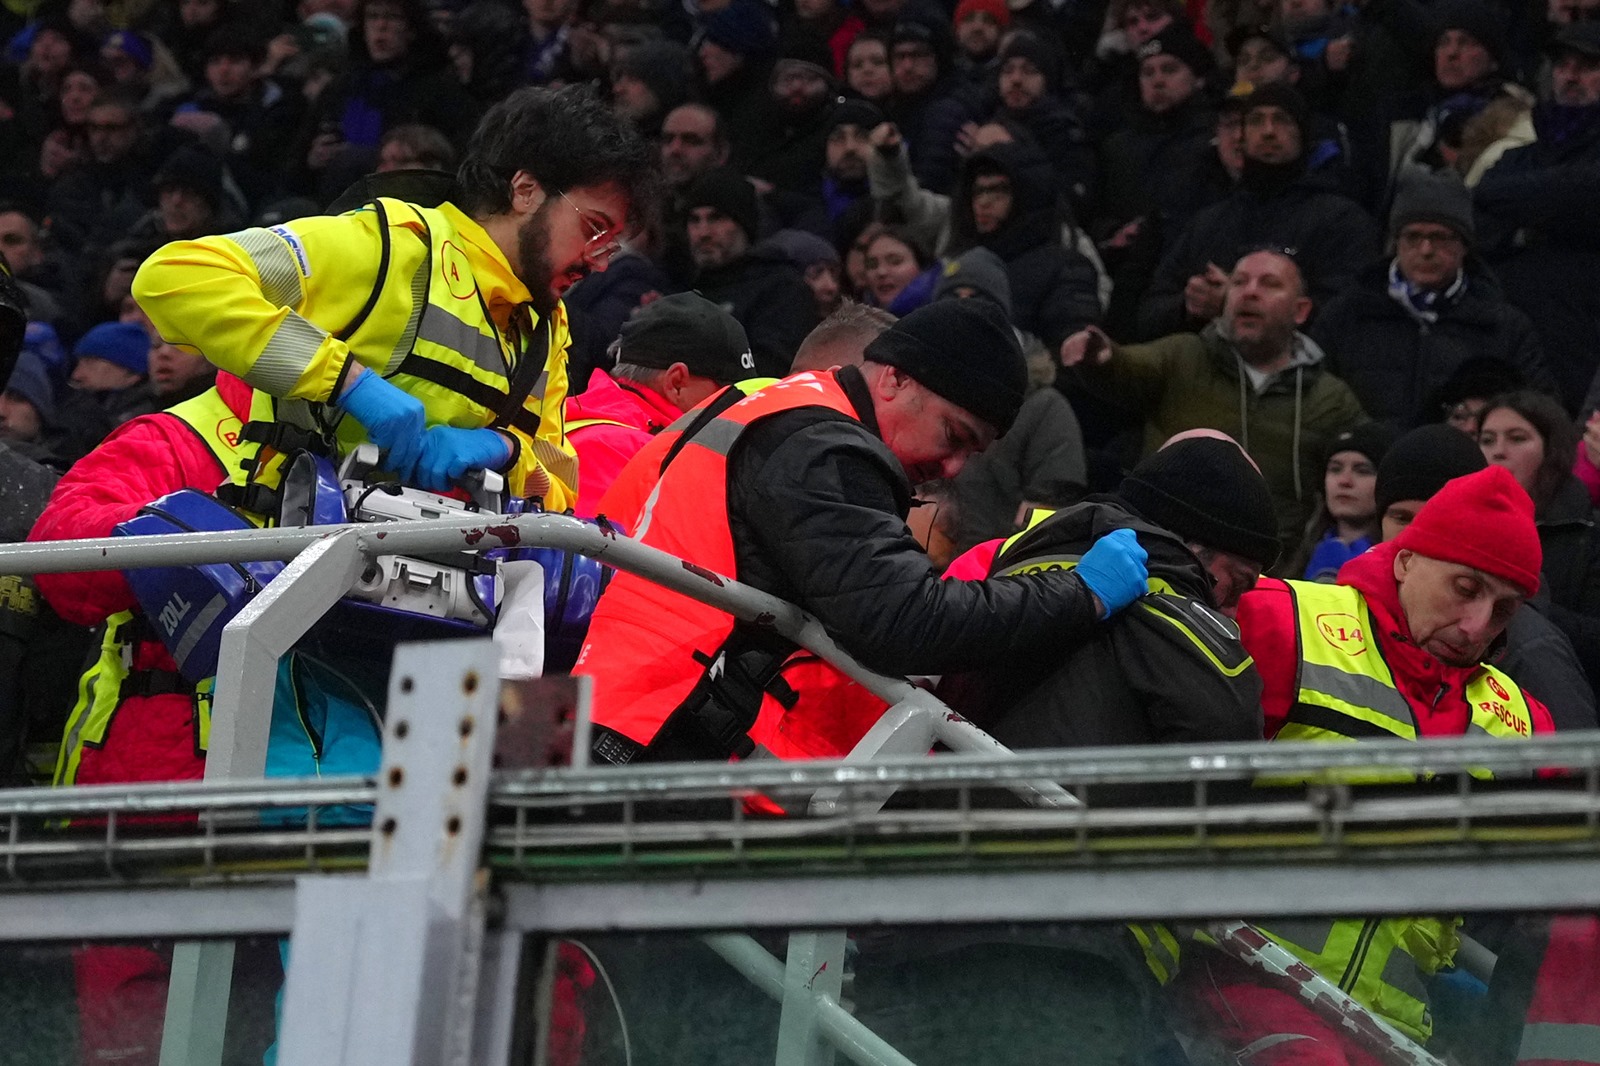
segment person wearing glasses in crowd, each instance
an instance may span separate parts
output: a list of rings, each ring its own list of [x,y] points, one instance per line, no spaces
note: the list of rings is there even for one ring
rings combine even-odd
[[[654,207],[654,151],[603,102],[583,87],[519,90],[491,109],[476,129],[459,172],[457,200],[431,209],[384,198],[344,215],[305,218],[274,227],[169,244],[145,262],[134,282],[134,294],[163,338],[202,355],[278,400],[277,420],[313,425],[335,421],[341,450],[368,439],[384,450],[384,469],[407,483],[441,492],[472,469],[504,470],[512,494],[541,499],[549,510],[567,510],[576,500],[577,463],[563,430],[568,330],[562,295],[588,273],[605,269],[627,226]]]
[[[1451,172],[1432,173],[1418,169],[1403,178],[1388,220],[1393,253],[1370,264],[1343,293],[1323,308],[1309,332],[1328,355],[1330,368],[1349,383],[1369,415],[1401,432],[1439,419],[1438,397],[1459,370],[1476,360],[1494,360],[1530,387],[1553,393],[1557,383],[1546,367],[1541,340],[1528,316],[1508,303],[1495,277],[1472,252],[1475,232],[1471,191]]]

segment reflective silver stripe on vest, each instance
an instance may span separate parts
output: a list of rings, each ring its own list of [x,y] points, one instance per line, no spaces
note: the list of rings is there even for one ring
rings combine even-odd
[[[1326,665],[1302,660],[1300,682],[1302,688],[1331,695],[1357,707],[1373,710],[1415,728],[1415,721],[1409,705],[1398,690],[1366,675],[1346,671]]]
[[[401,364],[414,348],[421,322],[432,309],[428,301],[428,257],[424,258],[418,265],[411,281],[411,310],[407,322],[382,370],[383,375],[388,376],[398,371]]]
[[[553,477],[569,487],[576,487],[578,478],[578,466],[576,458],[563,452],[558,448],[542,438],[533,438],[531,446],[533,455],[544,469]]]
[[[186,629],[181,640],[172,653],[173,658],[180,668],[184,665],[195,646],[205,635],[215,620],[227,607],[227,598],[219,593],[209,601]]]
[[[1312,954],[1321,955],[1326,953],[1327,943],[1339,919],[1277,919],[1262,928],[1274,935],[1294,944]]]
[[[1600,1064],[1600,1025],[1569,1023],[1533,1023],[1525,1025],[1519,1050],[1518,1061],[1551,1060],[1574,1063]]]
[[[1405,949],[1402,940],[1394,946],[1385,962],[1380,978],[1383,983],[1406,994],[1426,1004],[1430,1001],[1416,960]],[[1391,919],[1398,922],[1405,919]]]
[[[727,458],[733,445],[746,426],[720,418],[714,420],[704,427],[691,438],[690,443],[703,447],[717,455]]]
[[[474,327],[437,307],[430,307],[429,312],[422,315],[415,335],[417,340],[424,340],[461,354],[471,360],[478,369],[502,379],[508,377],[509,371],[504,354],[497,339],[486,335]]]
[[[269,230],[256,228],[226,235],[244,251],[255,267],[260,278],[262,295],[277,307],[295,307],[300,304],[303,294],[300,271],[293,254],[285,242]]]
[[[292,310],[271,337],[254,363],[242,376],[247,383],[272,395],[283,396],[290,392],[313,361],[327,334]]]

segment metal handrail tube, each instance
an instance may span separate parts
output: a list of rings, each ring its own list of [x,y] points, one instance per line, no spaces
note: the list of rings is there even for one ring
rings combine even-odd
[[[642,544],[615,531],[564,515],[540,514],[513,516],[483,515],[477,523],[454,518],[411,521],[88,539],[0,547],[0,573],[81,572],[195,564],[292,559],[310,545],[347,530],[356,531],[359,549],[366,555],[422,555],[523,546],[548,547],[578,552],[698,599],[750,623],[767,627],[822,657],[877,696],[894,704],[915,691],[908,681],[880,675],[861,666],[829,637],[818,621],[786,601]]]
[[[373,803],[377,791],[373,780],[359,775],[321,778],[278,778],[267,784],[261,781],[217,782],[161,782],[115,785],[79,785],[69,789],[46,787],[0,789],[0,818],[90,816],[114,813],[145,814],[181,811],[258,811],[265,808],[351,805]]]
[[[1483,767],[1503,776],[1555,768],[1583,772],[1600,770],[1600,730],[1509,744],[1496,739],[1448,738],[1332,744],[1313,742],[1237,742],[1187,750],[1182,746],[1140,746],[1049,750],[1020,750],[1009,756],[950,754],[938,758],[896,757],[868,763],[831,760],[664,764],[505,772],[496,777],[495,802],[541,797],[665,799],[740,790],[793,789],[799,791],[839,785],[1000,785],[1041,778],[1079,785],[1251,780],[1261,775],[1303,775],[1380,766],[1447,774]]]

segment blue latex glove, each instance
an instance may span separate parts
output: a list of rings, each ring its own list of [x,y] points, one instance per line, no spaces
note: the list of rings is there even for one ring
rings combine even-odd
[[[1075,571],[1103,605],[1103,619],[1124,608],[1146,592],[1148,575],[1146,567],[1147,553],[1139,543],[1133,530],[1124,528],[1114,531],[1098,540],[1083,557]]]
[[[445,426],[437,426],[428,430],[422,440],[421,456],[416,468],[416,483],[429,491],[443,492],[452,488],[457,480],[469,471],[481,469],[499,470],[511,456],[510,443],[497,431],[490,429],[462,429]]]
[[[385,380],[377,373],[367,370],[361,374],[340,400],[340,406],[361,424],[370,440],[386,453],[385,467],[404,481],[411,481],[421,452],[426,421],[422,402]]]

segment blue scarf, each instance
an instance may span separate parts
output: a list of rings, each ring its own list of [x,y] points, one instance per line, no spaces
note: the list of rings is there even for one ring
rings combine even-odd
[[[1443,290],[1424,289],[1410,283],[1400,272],[1397,257],[1389,266],[1388,285],[1388,294],[1418,321],[1430,324],[1438,322],[1440,304],[1448,305],[1456,302],[1466,290],[1468,283],[1464,270],[1459,270],[1456,279]]]

